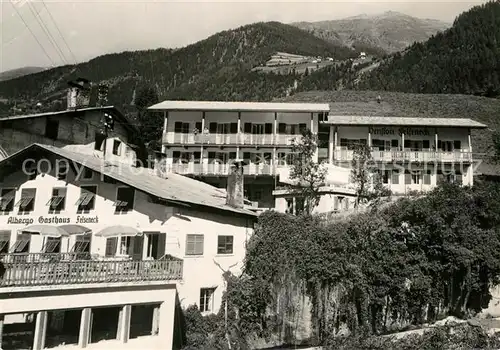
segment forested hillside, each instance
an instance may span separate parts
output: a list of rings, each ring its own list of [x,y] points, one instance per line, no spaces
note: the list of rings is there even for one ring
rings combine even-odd
[[[404,52],[397,53],[384,63],[377,69],[365,74],[358,85],[359,89],[428,93],[454,93],[473,94],[487,96],[500,96],[500,1],[496,0],[474,8],[458,16],[453,25],[450,29],[433,37],[424,43],[416,43]]]
[[[109,101],[118,106],[130,105],[133,100],[134,91],[144,85],[153,85],[161,98],[208,99],[251,99],[270,99],[278,95],[294,82],[290,76],[262,76],[257,73],[249,73],[251,68],[266,61],[273,54],[278,51],[288,52],[310,56],[329,56],[340,60],[355,56],[355,51],[325,41],[295,27],[276,22],[267,22],[244,26],[234,30],[220,32],[206,39],[178,50],[159,49],[155,50],[117,53],[98,57],[88,62],[72,66],[61,67],[0,83],[0,97],[12,101],[35,103],[42,100],[47,105],[52,101],[63,96],[68,81],[77,77],[84,77],[94,82],[106,82],[110,85],[109,94]]]

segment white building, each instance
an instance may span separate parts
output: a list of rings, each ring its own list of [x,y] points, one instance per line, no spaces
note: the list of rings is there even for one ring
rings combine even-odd
[[[473,170],[475,162],[470,130],[487,126],[469,119],[455,118],[416,118],[373,116],[355,116],[345,113],[337,114],[335,104],[280,103],[171,101],[165,101],[149,108],[156,111],[163,111],[165,116],[163,151],[169,171],[198,177],[218,187],[223,187],[230,159],[243,158],[248,164],[245,168],[245,193],[249,200],[257,202],[261,209],[272,207],[281,210],[297,206],[281,188],[280,184],[289,182],[287,178],[290,161],[291,140],[300,136],[300,130],[307,128],[319,136],[317,160],[327,164],[329,171],[326,192],[328,200],[322,200],[320,211],[332,211],[348,209],[352,206],[353,188],[349,175],[355,145],[362,143],[370,147],[372,160],[382,173],[383,181],[395,195],[428,190],[442,181],[457,181],[466,185],[473,183]]]
[[[227,191],[220,190],[202,182],[171,173],[166,178],[158,176],[157,171],[111,161],[104,162],[98,155],[79,151],[75,145],[71,150],[44,145],[35,144],[0,161],[0,260],[6,268],[6,273],[0,281],[0,300],[8,301],[8,306],[0,303],[1,325],[17,320],[9,314],[37,314],[37,349],[43,348],[45,330],[55,316],[47,316],[46,312],[61,311],[70,319],[69,305],[95,313],[98,308],[120,306],[136,322],[143,323],[135,311],[135,304],[154,304],[161,303],[157,295],[142,290],[144,285],[155,284],[178,291],[181,304],[185,307],[196,303],[203,313],[218,312],[225,284],[222,273],[232,265],[231,272],[238,274],[241,270],[247,241],[253,232],[255,213],[243,207],[243,184],[237,174],[241,167],[234,167],[234,175]],[[65,298],[70,299],[62,290],[91,288],[89,284],[101,289],[111,282],[116,282],[113,288],[109,289],[109,297],[98,298],[82,296],[77,305],[64,303]],[[173,339],[173,313],[176,293],[163,295],[172,297],[159,312],[163,317],[160,328],[164,346]],[[116,298],[120,289],[127,286],[134,292],[126,297],[136,301],[130,303]],[[30,297],[29,291],[34,293],[33,298],[5,299],[6,295],[21,292]],[[34,297],[36,293],[46,294],[49,299],[41,303]],[[75,340],[84,346],[91,335]],[[124,320],[117,315],[118,329]],[[82,319],[91,315],[81,311]],[[79,332],[93,333],[86,328]],[[21,271],[33,271],[27,276]],[[128,338],[116,335],[126,342]],[[52,333],[62,330],[52,328]],[[154,324],[151,333],[156,333]],[[155,290],[161,287],[149,287]]]

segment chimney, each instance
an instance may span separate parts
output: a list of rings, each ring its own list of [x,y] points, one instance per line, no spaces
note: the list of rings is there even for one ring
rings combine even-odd
[[[233,163],[230,168],[228,177],[227,182],[227,191],[226,204],[232,207],[237,208],[244,208],[244,183],[243,166],[247,164],[242,160],[237,159]]]

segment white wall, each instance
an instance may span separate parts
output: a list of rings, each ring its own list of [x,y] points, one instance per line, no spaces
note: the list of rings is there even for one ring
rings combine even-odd
[[[184,260],[184,279],[179,284],[180,298],[185,306],[199,302],[199,288],[216,286],[215,300],[216,312],[219,307],[223,289],[222,271],[214,264],[214,258],[225,268],[235,263],[240,264],[233,270],[237,273],[245,254],[245,245],[253,230],[253,225],[247,218],[238,216],[233,213],[224,214],[184,209],[180,210],[172,207],[151,203],[148,195],[139,191],[135,192],[134,210],[125,214],[115,214],[116,188],[123,185],[106,183],[102,181],[99,174],[95,173],[92,180],[75,181],[74,174],[68,175],[68,182],[58,179],[52,174],[38,175],[35,180],[28,180],[24,174],[17,172],[5,178],[0,184],[0,188],[17,188],[15,201],[20,200],[22,188],[37,188],[35,210],[28,215],[17,215],[17,208],[9,215],[0,215],[0,230],[11,230],[11,248],[15,241],[17,231],[28,224],[9,224],[8,219],[12,216],[31,220],[37,225],[40,217],[51,218],[55,217],[69,219],[71,224],[77,223],[78,218],[93,219],[98,221],[94,223],[83,223],[82,225],[90,229],[95,233],[109,226],[116,225],[130,226],[142,231],[158,231],[166,234],[166,252]],[[89,214],[79,215],[75,204],[80,196],[80,185],[98,185],[98,192],[95,207]],[[53,187],[65,187],[67,191],[65,209],[58,215],[49,214],[47,203],[51,197]],[[184,254],[187,234],[204,234],[204,255],[197,257],[189,257]],[[217,245],[218,235],[233,235],[233,254],[221,256],[217,255]],[[91,250],[93,254],[105,255],[106,238],[92,236]],[[42,237],[33,235],[30,252],[39,252],[42,247]],[[62,252],[70,250],[75,242],[75,236],[62,239]],[[145,248],[148,240],[145,235]]]

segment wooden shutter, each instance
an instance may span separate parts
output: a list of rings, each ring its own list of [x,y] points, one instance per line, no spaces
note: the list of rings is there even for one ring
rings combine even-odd
[[[281,134],[286,134],[286,124],[284,123],[279,123],[278,128],[278,133]]]
[[[273,124],[271,123],[266,123],[265,126],[265,134],[272,134],[273,132]]]
[[[405,184],[411,184],[411,173],[409,172],[405,172]]]
[[[397,185],[399,184],[399,171],[397,170],[393,170],[392,172],[392,176],[391,180],[392,184]]]
[[[212,133],[216,133],[217,131],[217,123],[215,122],[211,122],[209,125],[209,132]]]
[[[181,122],[175,122],[174,127],[174,132],[177,133],[182,133],[182,129],[183,129],[182,127],[183,123]]]
[[[158,236],[158,242],[157,253],[156,257],[153,258],[158,259],[164,256],[165,255],[166,247],[166,233],[160,233]]]
[[[106,243],[105,256],[114,256],[116,252],[117,247],[118,239],[117,237],[113,237],[111,238],[107,238]]]
[[[428,170],[423,176],[423,181],[424,185],[430,185],[431,183],[431,172]]]
[[[250,123],[245,123],[244,126],[244,133],[246,133],[250,134],[252,131],[252,124]]]
[[[236,123],[231,123],[230,126],[230,133],[233,134],[239,133],[238,132],[238,124]]]
[[[133,236],[134,242],[134,244],[132,256],[133,260],[142,260],[143,253],[144,237],[142,236],[135,236],[134,238]]]

